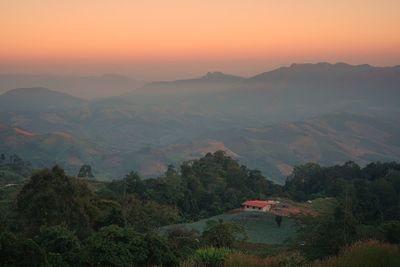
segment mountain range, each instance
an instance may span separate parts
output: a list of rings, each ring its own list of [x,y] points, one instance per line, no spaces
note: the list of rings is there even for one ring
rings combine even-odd
[[[259,169],[276,181],[281,182],[294,166],[311,160],[323,164],[332,164],[353,160],[362,164],[372,160],[395,160],[399,158],[400,79],[400,67],[375,67],[368,65],[358,65],[318,63],[314,64],[295,64],[247,78],[215,72],[193,79],[148,83],[138,88],[116,93],[112,96],[89,100],[44,88],[12,89],[0,95],[1,150],[15,151],[33,159],[25,159],[40,164],[40,158],[47,158],[75,170],[80,163],[91,163],[99,176],[109,177],[119,175],[130,170],[137,170],[147,176],[156,175],[163,171],[169,163],[178,163],[217,150],[223,150],[251,167]],[[18,139],[15,143],[3,141],[14,135]],[[14,129],[21,129],[34,135],[29,137]],[[61,132],[72,139],[55,138]],[[35,159],[30,151],[41,151]],[[58,142],[45,142],[50,137]]]
[[[122,94],[143,86],[146,83],[126,76],[114,74],[106,74],[99,76],[94,75],[90,76],[64,75],[44,75],[22,74],[0,74],[0,93],[8,90],[14,88],[41,87],[50,88],[57,91],[62,92],[86,99],[91,99],[95,98],[108,97]]]

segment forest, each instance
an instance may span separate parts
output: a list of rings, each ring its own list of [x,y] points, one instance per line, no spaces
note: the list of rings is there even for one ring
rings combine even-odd
[[[121,178],[110,182],[97,180],[91,176],[91,166],[84,165],[76,177],[67,175],[61,167],[37,170],[16,155],[11,157],[2,154],[0,168],[0,266],[267,266],[364,266],[363,257],[382,265],[369,266],[400,266],[400,164],[395,162],[375,162],[362,167],[353,162],[328,167],[312,163],[296,166],[284,185],[275,184],[257,170],[249,169],[219,150],[197,159],[184,162],[178,169],[171,165],[161,177],[145,179],[135,172],[131,172]],[[163,227],[198,221],[239,208],[242,202],[251,199],[284,199],[298,203],[305,203],[320,199],[330,199],[333,204],[330,208],[313,215],[296,216],[296,233],[294,240],[276,252],[273,247],[249,242],[245,228],[238,222],[220,220],[208,220],[203,232],[181,227]],[[280,226],[282,219],[277,216],[276,223]],[[289,219],[283,218],[283,224]]]

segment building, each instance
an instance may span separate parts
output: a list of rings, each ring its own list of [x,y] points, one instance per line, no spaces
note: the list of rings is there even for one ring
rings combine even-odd
[[[280,202],[274,201],[268,201],[254,200],[250,200],[242,203],[243,209],[246,211],[257,211],[266,212],[271,210],[274,206]]]

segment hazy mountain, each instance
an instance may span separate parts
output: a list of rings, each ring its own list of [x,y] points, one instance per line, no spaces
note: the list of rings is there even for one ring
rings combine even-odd
[[[367,114],[373,113],[383,115],[399,111],[398,99],[400,98],[400,66],[381,68],[364,65],[354,66],[342,63],[334,64],[320,63],[318,64],[296,64],[254,76],[241,83],[233,90],[219,94],[215,99],[222,105],[231,106],[233,112],[251,114],[255,117],[263,117],[268,116],[276,121],[283,120],[303,119],[310,116],[339,111],[346,111]]]
[[[14,88],[31,87],[42,87],[51,88],[54,90],[80,97],[88,99],[113,96],[118,95],[135,90],[137,88],[141,87],[144,83],[143,81],[139,81],[125,76],[114,74],[106,74],[99,76],[79,76],[57,75],[40,75],[18,74],[0,74],[0,93]]]
[[[184,80],[169,82],[151,83],[125,96],[124,99],[136,104],[153,105],[178,109],[205,110],[220,114],[226,118],[233,119],[242,126],[242,121],[254,123],[274,123],[284,121],[301,120],[311,116],[315,116],[327,113],[342,111],[364,114],[388,115],[400,112],[398,101],[400,97],[400,66],[390,67],[375,67],[368,65],[358,65],[320,63],[316,64],[296,64],[260,74],[247,79],[220,79],[225,82],[209,82],[208,75],[200,79]]]
[[[55,132],[44,134],[39,134],[22,128],[0,125],[0,151],[7,154],[15,153],[24,159],[30,162],[35,167],[50,167],[55,164],[58,164],[75,174],[81,165],[87,163],[100,164],[101,158],[105,153],[89,142],[77,139],[72,135],[66,132]]]
[[[156,94],[156,96],[171,95],[178,96],[175,94],[196,94],[213,93],[223,91],[231,88],[235,84],[245,80],[245,78],[237,76],[227,74],[220,72],[209,72],[203,76],[198,78],[182,80],[157,82],[149,83],[135,91],[130,93],[131,96],[135,96],[139,94]]]
[[[397,158],[398,126],[391,122],[399,122],[400,106],[400,67],[377,68],[367,65],[354,66],[341,63],[337,64],[320,63],[316,64],[296,64],[257,75],[248,79],[220,73],[209,73],[199,78],[166,82],[151,83],[133,92],[121,96],[87,101],[43,88],[17,89],[0,95],[0,123],[42,134],[54,132],[68,132],[77,140],[87,140],[102,151],[101,169],[111,168],[118,173],[134,169],[150,175],[154,170],[163,170],[169,163],[200,156],[203,152],[217,148],[228,150],[249,166],[262,169],[265,173],[281,179],[283,174],[287,174],[291,166],[311,160],[329,164],[352,159],[362,163],[371,160],[388,160]],[[368,133],[378,131],[393,137],[378,139]],[[363,131],[357,133],[357,128],[361,123]]]
[[[67,110],[79,108],[83,107],[86,103],[85,100],[62,93],[40,87],[35,87],[33,88],[20,88],[11,90],[4,93],[0,95],[0,111],[42,111],[63,110]]]
[[[308,162],[317,162],[324,165],[340,164],[351,160],[363,164],[373,161],[391,161],[400,159],[400,118],[394,119],[387,119],[380,117],[363,116],[345,113],[338,113],[315,117],[302,121],[275,124],[268,127],[236,129],[228,129],[209,134],[200,139],[207,140],[215,140],[221,143],[231,151],[236,154],[241,161],[250,166],[261,170],[268,175],[272,176],[275,180],[283,178],[289,174],[294,166]]]
[[[126,157],[136,163],[135,169],[146,175],[158,175],[165,171],[169,163],[177,164],[185,160],[193,159],[218,150],[224,150],[231,156],[238,159],[244,164],[259,169],[273,180],[279,182],[283,182],[286,176],[290,174],[294,166],[308,162],[317,162],[323,165],[341,164],[350,160],[363,164],[373,161],[391,161],[400,159],[400,130],[397,126],[400,120],[385,119],[374,117],[362,116],[344,113],[345,114],[332,114],[292,123],[282,123],[260,128],[228,129],[207,134],[188,142],[176,143],[161,147],[148,147],[130,154]]]
[[[376,117],[363,116],[345,113],[327,115],[290,123],[281,123],[265,127],[243,128],[231,128],[203,134],[191,140],[172,143],[165,145],[149,145],[137,150],[125,150],[111,149],[89,141],[85,141],[65,132],[58,132],[46,134],[37,134],[20,128],[0,126],[0,151],[6,151],[19,154],[33,163],[40,166],[47,164],[58,163],[74,171],[83,163],[90,163],[101,177],[111,177],[120,176],[131,170],[136,170],[146,176],[156,176],[164,172],[169,164],[178,164],[183,161],[193,159],[218,150],[224,150],[231,156],[238,159],[244,164],[259,169],[273,180],[281,183],[291,171],[293,166],[309,162],[317,162],[324,165],[340,164],[350,160],[363,164],[373,161],[385,161],[400,160],[400,130],[398,126],[400,119],[387,119]]]

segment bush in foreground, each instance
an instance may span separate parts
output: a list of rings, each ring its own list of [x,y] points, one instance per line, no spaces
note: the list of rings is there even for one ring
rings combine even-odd
[[[310,266],[304,258],[300,254],[296,253],[286,254],[282,254],[265,258],[247,254],[239,253],[233,253],[227,257],[224,263],[223,267],[308,267]]]
[[[383,243],[376,241],[370,241],[366,242],[358,242],[346,248],[337,256],[330,257],[325,260],[316,262],[312,267],[395,267],[400,266],[400,250],[399,246]]]
[[[182,264],[181,267],[216,267],[223,266],[224,262],[228,255],[232,253],[232,250],[228,248],[219,248],[209,247],[207,248],[202,248],[197,250],[190,260],[187,261]]]

